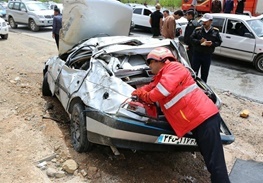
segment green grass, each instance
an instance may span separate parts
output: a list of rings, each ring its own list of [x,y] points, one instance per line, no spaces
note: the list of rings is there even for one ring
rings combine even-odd
[[[180,9],[182,1],[180,0],[159,0],[160,5],[163,7],[165,7],[171,10],[173,10]],[[144,4],[145,2],[149,5],[155,5],[157,1],[158,0],[121,0],[121,2],[126,3],[133,3]]]

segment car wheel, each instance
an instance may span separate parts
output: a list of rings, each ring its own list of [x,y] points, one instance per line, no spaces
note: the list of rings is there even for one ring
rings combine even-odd
[[[31,19],[29,22],[29,26],[31,30],[35,32],[39,31],[39,26],[36,25],[35,21]]]
[[[255,67],[258,71],[263,72],[263,55],[261,55],[257,57],[254,63]]]
[[[84,111],[84,105],[81,103],[75,103],[73,107],[70,121],[71,139],[72,144],[75,150],[80,153],[90,151],[92,146],[92,143],[88,141],[87,135],[86,122],[86,117],[83,111]]]
[[[42,88],[42,95],[45,96],[52,96],[52,93],[51,93],[47,79],[47,74],[46,72],[43,79]]]
[[[12,17],[9,18],[9,23],[11,28],[16,29],[17,28],[17,24],[16,23]]]
[[[1,35],[2,40],[3,39],[7,39],[8,38],[8,34],[4,35]]]

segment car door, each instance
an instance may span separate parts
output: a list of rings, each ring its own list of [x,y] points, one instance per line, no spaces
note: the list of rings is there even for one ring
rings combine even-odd
[[[151,28],[150,21],[149,23],[151,12],[152,14],[152,11],[148,9],[144,8],[143,11],[142,17],[143,16],[142,20],[142,24],[146,26],[147,28]]]
[[[19,22],[20,24],[21,20],[21,16],[20,18],[21,14],[20,9],[20,4],[22,3],[18,2],[14,2],[14,4],[11,11],[12,11],[12,16],[15,22]]]
[[[150,18],[150,14],[153,13],[148,9],[141,7],[137,7],[139,8],[134,8],[133,12],[133,16],[132,18],[134,23],[136,27],[149,28],[151,27],[149,22]]]
[[[132,17],[132,21],[133,21],[136,27],[142,25],[140,19],[142,14],[142,10],[144,9],[141,8],[134,8]]]
[[[20,12],[20,22],[27,24],[28,22],[28,12],[26,11],[28,11],[25,4],[23,3],[20,4],[20,10],[19,8]]]
[[[222,38],[223,30],[223,26],[226,20],[224,19],[226,18],[221,18],[215,17],[217,18],[213,18],[212,25],[214,27],[218,28],[221,36]],[[219,46],[220,47],[216,47],[214,53],[216,54],[220,54],[221,52],[221,47]]]
[[[253,34],[250,30],[250,29],[243,20],[234,19],[232,18],[228,18],[226,24],[224,31],[224,32],[221,36],[223,41],[221,45],[221,49],[220,51],[221,55],[238,59],[242,60],[251,61],[252,63],[254,51],[255,45],[255,37],[249,37],[244,33],[251,33],[252,36]]]

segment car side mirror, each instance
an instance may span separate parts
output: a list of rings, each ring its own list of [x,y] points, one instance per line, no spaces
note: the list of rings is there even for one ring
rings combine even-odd
[[[248,32],[249,33],[244,33],[244,37],[253,38],[254,38],[254,35],[252,33]]]

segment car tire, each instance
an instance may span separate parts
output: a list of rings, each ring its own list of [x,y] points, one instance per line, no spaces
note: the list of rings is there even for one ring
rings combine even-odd
[[[260,55],[256,58],[254,63],[255,67],[258,71],[263,72],[263,54]]]
[[[52,92],[50,90],[49,85],[47,80],[48,78],[47,77],[47,73],[45,73],[42,84],[42,95],[45,96],[52,96]]]
[[[37,26],[34,20],[30,19],[29,24],[29,28],[34,32],[40,31],[38,30],[40,29],[39,26]]]
[[[72,110],[70,122],[71,140],[73,146],[76,151],[80,153],[90,151],[92,147],[92,143],[88,141],[87,135],[86,122],[86,117],[83,111],[84,111],[84,105],[81,103],[75,103]]]
[[[17,28],[17,24],[16,23],[12,17],[10,17],[9,20],[9,24],[12,29],[16,29]]]
[[[2,40],[3,39],[7,39],[8,38],[8,34],[4,35],[1,35]]]

